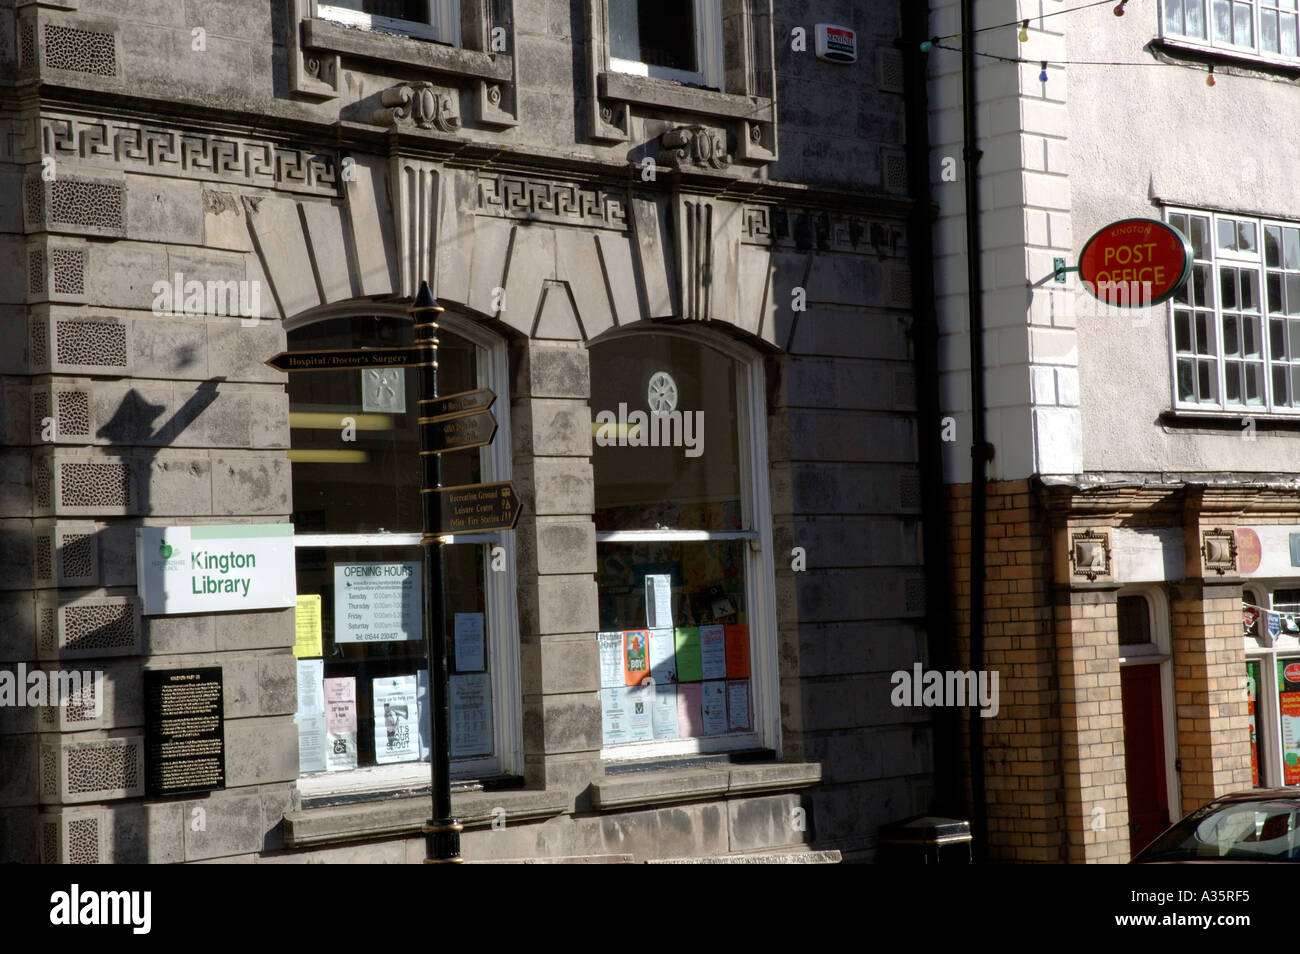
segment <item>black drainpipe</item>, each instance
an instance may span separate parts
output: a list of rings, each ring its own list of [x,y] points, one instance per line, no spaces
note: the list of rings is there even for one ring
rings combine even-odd
[[[962,0],[961,15],[963,60],[964,164],[972,412],[971,479],[970,630],[970,668],[978,674],[984,669],[984,611],[987,463],[992,455],[986,440],[985,419],[984,358],[980,217],[978,186],[978,164],[982,154],[977,147],[974,10],[973,0]],[[988,862],[987,817],[982,716],[973,705],[969,709],[972,800],[974,847],[977,862]]]
[[[917,384],[918,450],[922,504],[922,531],[926,601],[926,624],[929,668],[941,671],[956,669],[952,636],[955,629],[951,612],[947,528],[944,498],[941,409],[939,398],[938,330],[934,284],[932,229],[937,210],[933,198],[928,116],[927,57],[919,46],[929,36],[927,4],[904,0],[902,7],[902,39],[898,42],[905,62],[905,114],[908,175],[913,203],[908,218],[909,266],[913,276],[913,320],[912,333]],[[933,709],[935,796],[931,811],[940,815],[961,815],[959,723],[957,710]]]

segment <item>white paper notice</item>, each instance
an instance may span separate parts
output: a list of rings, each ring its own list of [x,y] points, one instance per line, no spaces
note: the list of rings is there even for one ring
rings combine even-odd
[[[490,686],[488,674],[453,674],[449,678],[449,688],[451,708],[450,721],[451,738],[450,755],[453,759],[490,754],[492,733],[490,705]]]
[[[650,687],[638,687],[605,688],[600,691],[602,706],[602,730],[603,744],[610,745],[653,740]]]
[[[727,683],[727,699],[728,721],[730,730],[750,729],[750,724],[748,697],[749,687],[748,683],[743,681],[735,681]]]
[[[417,701],[419,710],[420,742],[420,760],[427,761],[431,758],[431,708],[429,696],[428,669],[422,669],[417,672]]]
[[[625,685],[623,651],[623,636],[621,632],[598,634],[599,662],[602,688],[621,687]]]
[[[728,730],[727,724],[726,683],[719,681],[702,683],[702,709],[705,735],[714,735],[725,734]]]
[[[376,763],[381,764],[411,761],[418,759],[418,712],[416,675],[385,677],[372,680]]]
[[[674,739],[678,738],[677,706],[677,687],[672,685],[655,685],[652,715],[653,738],[657,740]]]
[[[357,737],[356,685],[354,677],[331,678],[323,681],[326,715],[326,750],[327,770],[334,771],[353,769],[357,767]]]
[[[455,642],[455,668],[460,672],[482,672],[485,668],[484,613],[456,613],[454,622]]]
[[[627,718],[625,710],[625,697],[621,687],[601,688],[599,693],[602,707],[602,743],[607,746],[625,743],[627,740]]]
[[[647,626],[648,630],[670,628],[674,625],[672,611],[671,574],[649,574],[645,577]]]
[[[702,680],[726,679],[725,628],[721,625],[700,626]]]
[[[675,638],[673,628],[650,630],[649,648],[650,668],[650,675],[656,685],[667,685],[676,681],[675,657]]]
[[[298,715],[320,717],[324,715],[323,666],[323,659],[299,659],[297,663]]]
[[[655,697],[651,686],[639,686],[625,688],[628,699],[626,704],[628,715],[628,742],[653,741],[652,714]]]
[[[313,715],[295,715],[299,734],[299,753],[300,775],[327,771],[325,718],[323,714]]]
[[[422,612],[421,563],[417,562],[391,563],[337,563],[334,568],[335,643],[397,641],[423,639]]]

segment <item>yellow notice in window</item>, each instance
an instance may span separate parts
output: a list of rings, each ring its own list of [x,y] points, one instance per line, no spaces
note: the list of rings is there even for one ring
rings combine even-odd
[[[298,596],[296,606],[296,639],[293,651],[294,656],[298,658],[312,658],[321,657],[323,653],[322,644],[321,596],[317,594]]]

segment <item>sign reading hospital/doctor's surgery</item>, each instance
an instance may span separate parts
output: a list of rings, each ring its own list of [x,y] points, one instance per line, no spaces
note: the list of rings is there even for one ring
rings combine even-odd
[[[295,606],[296,584],[292,524],[268,524],[264,525],[172,527],[149,527],[136,530],[136,555],[140,595],[145,616],[208,612],[223,612]]]

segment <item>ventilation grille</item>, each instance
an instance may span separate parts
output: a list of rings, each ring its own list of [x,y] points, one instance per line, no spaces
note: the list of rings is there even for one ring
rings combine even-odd
[[[45,391],[36,391],[32,397],[32,413],[33,417],[32,426],[33,436],[39,440],[44,428],[44,423],[50,416],[50,394]]]
[[[908,188],[908,180],[905,154],[899,152],[889,151],[882,151],[882,166],[883,184],[886,191],[896,193],[906,193]]]
[[[57,393],[57,432],[60,437],[89,437],[90,432],[89,407],[89,393],[85,391],[62,391]]]
[[[51,251],[53,293],[63,296],[85,296],[86,253],[83,249],[56,248]]]
[[[125,324],[107,322],[76,320],[60,320],[55,323],[55,348],[56,362],[61,365],[96,367],[127,368],[127,329]]]
[[[913,613],[923,612],[925,607],[925,590],[924,577],[911,577],[904,580],[904,612]]]
[[[48,362],[47,333],[47,327],[45,319],[40,316],[33,316],[30,323],[30,361],[34,368],[44,367]]]
[[[113,35],[46,23],[44,27],[44,42],[45,62],[49,68],[87,73],[104,76],[115,76],[117,72],[117,62]]]
[[[128,462],[97,463],[89,462],[61,462],[59,466],[60,480],[59,504],[65,508],[83,508],[129,510],[132,505],[130,466]]]
[[[44,222],[44,183],[38,176],[30,176],[24,184],[24,192],[25,212],[29,228],[37,231]]]
[[[54,654],[57,644],[57,609],[52,606],[43,606],[38,608],[38,643],[41,654],[48,656]]]
[[[109,602],[70,604],[59,608],[63,623],[62,649],[67,653],[105,655],[133,655],[139,644],[134,603],[129,599],[120,599]]]
[[[48,511],[52,509],[52,477],[49,462],[41,457],[34,463],[34,496],[37,510]]]
[[[66,793],[69,799],[92,795],[102,797],[126,797],[139,792],[141,785],[140,761],[141,747],[137,740],[114,741],[71,745],[66,747],[67,785]]]
[[[53,565],[52,556],[53,544],[52,537],[48,535],[37,535],[35,542],[35,553],[36,575],[39,580],[43,581],[52,582],[53,578]]]
[[[60,863],[58,846],[59,842],[58,834],[60,822],[56,821],[42,821],[41,826],[41,856],[40,860],[42,864],[56,864]]]
[[[919,476],[915,474],[901,474],[897,480],[897,488],[899,510],[918,511],[921,507],[921,488]]]
[[[60,178],[50,185],[50,221],[52,225],[67,226],[120,233],[124,230],[125,187],[119,184],[83,181]]]
[[[878,47],[877,52],[877,72],[878,86],[881,91],[895,93],[903,93],[905,89],[905,78],[904,59],[901,51],[888,47]]]
[[[19,45],[20,49],[20,69],[25,70],[33,70],[36,64],[35,47],[35,33],[33,24],[29,21],[21,25]]]
[[[46,261],[44,249],[34,248],[29,251],[28,262],[28,292],[33,295],[43,295],[46,291]]]
[[[67,824],[68,864],[100,864],[99,843],[99,820],[96,818],[74,819]]]
[[[96,564],[94,550],[94,535],[89,533],[65,534],[61,539],[62,576],[70,580],[92,581],[95,575]]]

